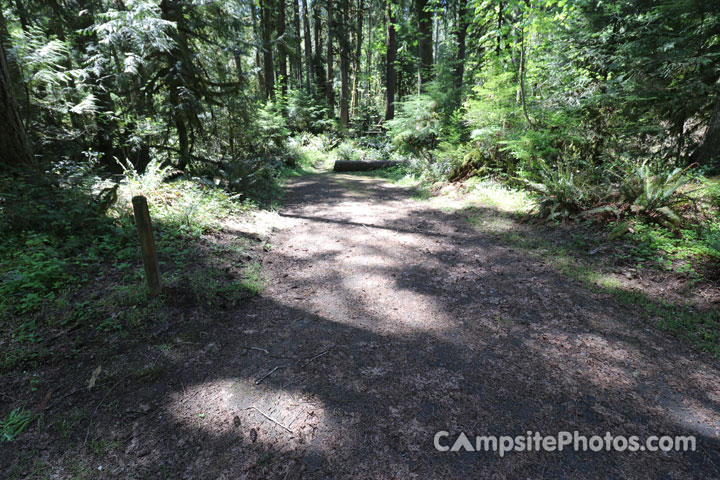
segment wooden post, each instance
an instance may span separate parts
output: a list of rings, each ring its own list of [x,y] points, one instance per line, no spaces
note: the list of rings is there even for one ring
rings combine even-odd
[[[150,217],[146,198],[142,196],[134,196],[132,200],[134,215],[138,232],[143,259],[147,282],[151,296],[156,296],[160,294],[162,289],[159,268],[156,251],[154,244]]]

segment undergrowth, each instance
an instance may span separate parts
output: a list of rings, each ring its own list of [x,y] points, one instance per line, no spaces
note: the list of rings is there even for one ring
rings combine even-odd
[[[234,274],[230,279],[224,271],[227,265],[217,265],[208,253],[214,242],[213,234],[221,231],[224,218],[243,214],[255,208],[254,204],[200,179],[166,181],[169,171],[152,162],[142,176],[128,170],[120,183],[114,184],[85,174],[68,180],[68,176],[50,176],[42,182],[22,177],[1,177],[0,182],[3,236],[0,241],[0,309],[3,330],[0,368],[7,369],[40,361],[53,353],[52,336],[63,330],[100,334],[110,332],[125,336],[134,329],[167,319],[167,311],[177,300],[176,296],[191,297],[193,303],[227,307],[255,294],[262,288],[256,263],[233,264]],[[148,201],[166,294],[157,299],[148,298],[130,199],[135,195],[144,195]],[[233,241],[238,254],[253,248],[252,242],[239,237]]]

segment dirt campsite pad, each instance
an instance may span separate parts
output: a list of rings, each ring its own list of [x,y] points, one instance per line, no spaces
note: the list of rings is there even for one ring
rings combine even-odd
[[[717,360],[697,352],[640,320],[634,309],[615,304],[610,296],[585,289],[540,260],[469,224],[464,218],[412,199],[412,192],[377,178],[325,173],[292,180],[263,261],[266,290],[241,306],[209,319],[200,305],[187,305],[191,327],[160,355],[141,350],[126,355],[147,358],[148,377],[124,376],[98,390],[69,397],[59,408],[70,411],[80,400],[93,415],[79,423],[79,431],[61,439],[56,432],[32,430],[2,448],[0,468],[33,477],[32,462],[45,462],[47,478],[91,477],[106,478],[569,478],[720,478],[720,370]],[[460,435],[525,435],[529,431],[551,436],[566,430],[586,435],[695,435],[698,444],[695,452],[526,452],[439,452],[434,445],[436,432],[449,432],[443,443],[450,444]]]

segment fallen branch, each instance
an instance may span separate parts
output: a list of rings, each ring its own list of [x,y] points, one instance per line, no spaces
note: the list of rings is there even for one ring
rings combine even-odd
[[[303,360],[305,360],[305,364],[307,364],[316,359],[329,353],[332,350],[327,350],[313,356],[304,358]]]
[[[277,366],[275,367],[263,376],[257,380],[256,380],[255,384],[258,385],[268,377],[276,371],[281,368],[287,368],[284,366]]]
[[[262,352],[272,358],[291,360],[293,360],[293,358],[292,357],[280,356],[271,354],[268,350],[265,349],[260,347],[250,346],[248,346],[243,347],[247,350],[254,350]]]
[[[361,171],[366,171],[387,168],[398,165],[402,162],[396,161],[336,161],[333,168],[334,172]]]
[[[293,433],[291,429],[263,412],[255,406],[250,406],[252,407],[247,407],[247,409],[254,409],[267,419],[284,429],[290,433]]]

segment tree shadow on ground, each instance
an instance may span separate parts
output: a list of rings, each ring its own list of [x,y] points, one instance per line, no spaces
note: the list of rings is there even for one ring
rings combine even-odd
[[[657,478],[717,478],[720,473],[718,364],[639,321],[632,310],[614,303],[609,296],[589,291],[541,261],[488,235],[474,231],[460,217],[444,214],[421,204],[407,204],[407,192],[375,180],[355,186],[363,195],[354,195],[337,176],[313,176],[290,184],[285,217],[294,222],[289,233],[281,233],[266,262],[270,282],[265,292],[242,307],[210,316],[198,305],[170,329],[166,349],[159,352],[149,344],[135,352],[128,365],[146,364],[128,377],[118,374],[112,402],[101,402],[107,392],[90,392],[83,400],[100,407],[88,432],[91,446],[108,439],[113,448],[84,451],[84,468],[97,468],[96,463],[117,476],[188,478]],[[577,431],[582,435],[697,435],[697,452],[514,452],[502,457],[493,452],[437,452],[432,443],[437,431],[475,435],[524,435],[529,431],[552,435],[560,431]],[[86,434],[84,422],[81,429],[37,455],[62,458],[62,449],[80,450]],[[21,440],[5,452],[11,456],[30,446]]]

